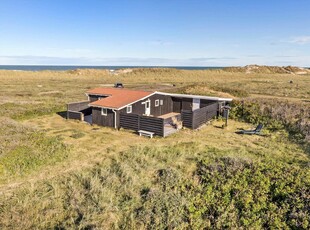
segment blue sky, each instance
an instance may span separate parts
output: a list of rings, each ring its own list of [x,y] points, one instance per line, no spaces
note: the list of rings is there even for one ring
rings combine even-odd
[[[197,66],[224,66],[253,64],[310,66],[310,0],[262,0],[258,1],[234,0],[143,0],[129,0],[125,1],[107,0],[2,0],[0,10],[0,65],[14,64],[55,65],[149,65],[172,66],[176,65]]]

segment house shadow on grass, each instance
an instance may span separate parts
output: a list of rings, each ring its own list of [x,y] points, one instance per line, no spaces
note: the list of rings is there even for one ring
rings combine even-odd
[[[56,112],[56,114],[62,117],[62,118],[67,119],[67,111],[59,111],[61,112]]]

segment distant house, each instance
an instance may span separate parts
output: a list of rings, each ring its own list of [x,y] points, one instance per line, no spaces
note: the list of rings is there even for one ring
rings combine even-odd
[[[150,132],[160,136],[166,136],[177,131],[178,126],[177,123],[182,123],[184,127],[195,129],[211,119],[219,115],[222,106],[224,106],[233,99],[227,98],[222,98],[196,95],[176,94],[138,90],[132,90],[121,88],[96,88],[86,92],[88,100],[83,102],[71,103],[67,105],[67,118],[83,120],[96,125],[111,127],[118,129],[119,128]]]

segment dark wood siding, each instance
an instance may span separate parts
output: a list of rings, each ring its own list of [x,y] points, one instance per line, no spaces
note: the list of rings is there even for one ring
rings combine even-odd
[[[150,97],[151,103],[151,115],[156,116],[158,116],[172,112],[172,100],[170,96],[160,95],[155,94]],[[163,101],[163,105],[155,106],[155,101],[157,100],[161,100]]]
[[[141,115],[145,113],[145,105],[140,103],[143,103],[141,102],[148,100],[146,99],[144,100],[142,100],[137,102],[133,104],[132,105],[132,112],[133,114],[137,114]],[[120,113],[127,113],[127,107],[124,108],[120,110],[119,109]]]
[[[216,103],[216,101],[212,100],[207,100],[201,99],[200,102],[200,108],[202,108],[208,106],[208,105]]]
[[[111,109],[107,109],[107,116],[101,115],[101,108],[97,108],[93,107],[92,112],[92,123],[95,124],[102,126],[114,127],[114,113]]]
[[[172,98],[173,104],[173,112],[180,113],[182,109],[182,100],[179,98]]]
[[[141,104],[144,102],[148,100],[150,100],[150,115],[153,116],[159,116],[168,113],[172,112],[172,100],[170,96],[155,94],[143,100],[141,100],[133,104],[132,105],[132,113],[141,115],[145,114],[145,104]],[[155,106],[155,100],[163,100],[163,105]],[[122,113],[127,113],[127,109],[126,107],[122,109],[119,111]]]
[[[182,110],[192,110],[192,103],[193,99],[191,98],[182,98]]]
[[[192,110],[192,100],[194,99],[190,98],[178,98],[172,97],[173,105],[173,112],[181,113],[182,110]]]

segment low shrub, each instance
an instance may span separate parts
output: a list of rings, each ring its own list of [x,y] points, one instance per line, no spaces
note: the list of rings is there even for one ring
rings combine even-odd
[[[289,229],[306,229],[310,227],[310,204],[306,197],[309,195],[310,177],[309,171],[280,162],[272,161],[251,162],[236,158],[223,157],[225,158],[217,158],[211,165],[208,161],[202,160],[197,163],[197,169],[195,173],[199,180],[199,184],[192,184],[189,191],[192,192],[192,202],[189,206],[189,214],[192,220],[194,229],[213,228],[211,229],[234,228],[238,229],[242,228],[263,229],[261,228]]]
[[[235,119],[240,119],[250,123],[255,124],[262,123],[269,129],[273,131],[282,130],[280,129],[286,128],[292,138],[296,141],[301,143],[305,141],[310,142],[310,106],[305,103],[291,102],[278,100],[274,99],[270,100],[266,99],[248,99],[242,101],[238,100],[234,100],[232,104],[231,117]]]
[[[80,172],[73,172],[64,176],[40,182],[35,185],[15,191],[13,195],[0,197],[0,228],[19,228],[30,229],[34,228],[63,229],[71,228],[84,229],[172,229],[177,228],[184,229],[221,229],[225,228],[244,229],[263,229],[267,228],[284,229],[308,229],[310,221],[309,204],[310,172],[305,164],[306,160],[302,156],[299,163],[293,164],[285,161],[289,157],[285,155],[273,160],[271,148],[267,154],[257,159],[249,149],[246,153],[246,157],[240,157],[240,150],[223,150],[199,146],[194,141],[170,146],[154,147],[142,147],[134,146],[130,149]],[[188,172],[189,165],[195,165],[192,171]]]

